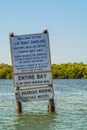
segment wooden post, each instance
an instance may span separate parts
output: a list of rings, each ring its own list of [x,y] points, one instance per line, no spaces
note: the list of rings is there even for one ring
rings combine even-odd
[[[48,111],[53,112],[55,112],[55,108],[54,99],[49,99],[48,110]]]
[[[22,113],[22,107],[21,102],[16,100],[16,112],[18,113]]]
[[[48,31],[49,30],[45,29],[44,28],[43,33],[48,33]]]
[[[18,113],[22,113],[22,105],[20,101],[16,100],[16,112]],[[9,33],[10,41],[11,44],[11,37],[15,36],[14,35],[14,33],[13,32]],[[15,92],[19,91],[19,87],[15,87],[14,85],[14,90]],[[12,53],[11,51],[11,55],[12,57]]]
[[[55,112],[55,109],[54,98],[50,99],[49,100],[48,107],[48,111],[53,112]],[[45,29],[44,28],[43,33],[48,33],[48,31],[49,30]],[[50,86],[51,87],[54,85]]]
[[[20,101],[18,100],[16,100],[16,112],[18,113],[22,113],[22,105]],[[14,87],[14,91],[16,92],[19,91],[19,87]]]
[[[14,35],[14,33],[12,32],[8,34],[10,35],[8,36],[13,37]]]

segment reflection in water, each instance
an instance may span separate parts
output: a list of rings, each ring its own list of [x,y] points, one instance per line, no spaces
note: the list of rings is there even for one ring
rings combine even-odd
[[[50,113],[48,112],[44,114],[42,113],[38,113],[34,114],[36,113],[24,114],[18,115],[17,119],[13,122],[16,122],[14,123],[15,125],[15,129],[18,130],[23,130],[21,129],[26,130],[49,130],[54,126],[51,126],[55,124],[56,113]]]

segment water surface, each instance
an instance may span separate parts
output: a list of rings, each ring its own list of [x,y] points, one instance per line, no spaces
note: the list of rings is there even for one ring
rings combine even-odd
[[[23,113],[21,114],[17,114],[15,110],[15,96],[13,90],[13,81],[11,80],[0,80],[0,130],[43,130],[87,130],[87,121],[86,123],[87,117],[87,80],[79,79],[73,80],[68,79],[66,80],[58,79],[60,80],[55,80],[53,81],[55,97],[55,102],[56,112],[54,113],[47,112],[48,100],[35,101],[24,103],[22,103]]]

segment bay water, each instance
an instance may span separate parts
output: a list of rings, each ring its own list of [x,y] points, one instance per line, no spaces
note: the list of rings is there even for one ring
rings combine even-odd
[[[6,80],[2,79],[4,80],[0,80],[0,130],[87,130],[87,80],[85,79],[59,79],[53,80],[54,91],[55,97],[55,113],[51,113],[47,111],[48,109],[48,100],[33,101],[31,102],[22,103],[22,107],[23,111],[22,114],[17,114],[15,108],[15,96],[13,90],[13,80]]]

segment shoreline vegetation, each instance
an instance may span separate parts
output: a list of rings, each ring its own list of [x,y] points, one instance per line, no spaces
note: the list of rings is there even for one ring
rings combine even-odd
[[[80,63],[73,62],[75,63],[64,63],[57,65],[59,64],[52,64],[52,71],[53,79],[87,79],[87,64],[82,63],[84,62],[78,62]],[[0,66],[0,79],[12,79],[13,77],[12,66],[7,64],[1,63]]]

